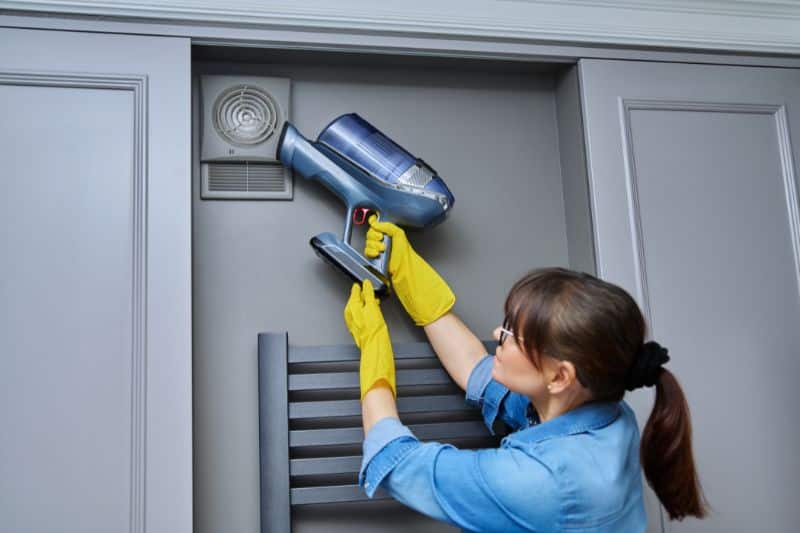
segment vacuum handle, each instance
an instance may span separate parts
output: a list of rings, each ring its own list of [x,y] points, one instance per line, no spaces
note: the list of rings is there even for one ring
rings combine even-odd
[[[365,256],[362,251],[353,251],[363,258],[365,265],[368,264],[386,280],[386,284],[390,285],[390,276],[388,268],[392,245],[391,238],[388,234],[384,234],[382,242],[384,246],[384,251],[380,253],[376,258],[370,259]],[[374,213],[380,222],[380,212],[372,208],[362,207],[358,207],[354,205],[348,205],[344,232],[342,241],[348,245],[352,249],[350,244],[353,224],[361,225],[366,223],[369,213]]]
[[[377,257],[370,262],[384,275],[387,280],[391,280],[388,268],[392,245],[392,240],[390,236],[386,234],[384,234],[382,242],[384,246],[384,251]]]
[[[384,233],[382,242],[384,246],[384,251],[374,258],[368,261],[383,275],[385,279],[390,280],[390,276],[388,266],[391,253],[392,241],[390,236]],[[377,216],[377,221],[381,221],[381,216],[380,212],[376,210],[371,211]]]

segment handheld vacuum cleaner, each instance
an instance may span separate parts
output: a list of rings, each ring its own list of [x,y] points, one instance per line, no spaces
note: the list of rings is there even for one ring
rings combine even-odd
[[[329,232],[319,234],[311,238],[310,244],[317,254],[357,282],[369,279],[378,295],[387,295],[389,290],[388,262],[391,251],[390,237],[384,236],[385,252],[371,261],[350,245],[353,224],[364,224],[371,212],[376,213],[380,221],[388,221],[404,227],[420,229],[436,225],[444,219],[454,204],[454,196],[434,169],[402,148],[357,114],[353,113],[340,116],[323,129],[315,142],[307,140],[288,121],[284,124],[277,146],[277,157],[283,165],[312,181],[318,181],[343,201],[347,209],[342,239]]]

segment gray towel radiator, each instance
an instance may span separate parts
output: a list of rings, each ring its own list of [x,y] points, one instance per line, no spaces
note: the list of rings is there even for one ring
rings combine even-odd
[[[287,332],[258,334],[261,519],[261,533],[290,533],[292,508],[302,505],[369,501],[357,484],[357,473],[360,467],[362,439],[358,370],[359,352],[355,345],[290,346]],[[500,436],[491,437],[482,422],[480,412],[465,403],[463,391],[451,380],[427,342],[394,344],[398,392],[398,409],[402,420],[420,439],[448,442],[462,448],[497,447]],[[374,499],[386,499],[388,495],[379,489]],[[487,352],[493,349],[494,342],[486,342]]]

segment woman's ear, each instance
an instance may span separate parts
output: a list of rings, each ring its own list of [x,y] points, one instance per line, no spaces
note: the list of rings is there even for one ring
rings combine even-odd
[[[556,360],[553,367],[552,376],[548,383],[548,391],[555,394],[560,392],[570,387],[573,383],[577,383],[577,377],[576,370],[572,362],[564,360]]]

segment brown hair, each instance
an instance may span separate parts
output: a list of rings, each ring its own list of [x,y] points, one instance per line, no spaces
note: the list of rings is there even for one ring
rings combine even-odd
[[[506,321],[521,339],[522,348],[537,368],[541,368],[541,354],[572,362],[580,383],[589,390],[594,401],[621,401],[625,393],[627,378],[638,354],[643,348],[647,327],[639,306],[625,290],[588,274],[560,268],[535,269],[514,284],[505,302]],[[693,516],[701,518],[707,515],[707,507],[697,475],[691,445],[691,423],[688,405],[679,383],[669,370],[661,369],[656,382],[656,394],[654,406],[641,437],[640,460],[647,480],[668,512],[670,520]]]

